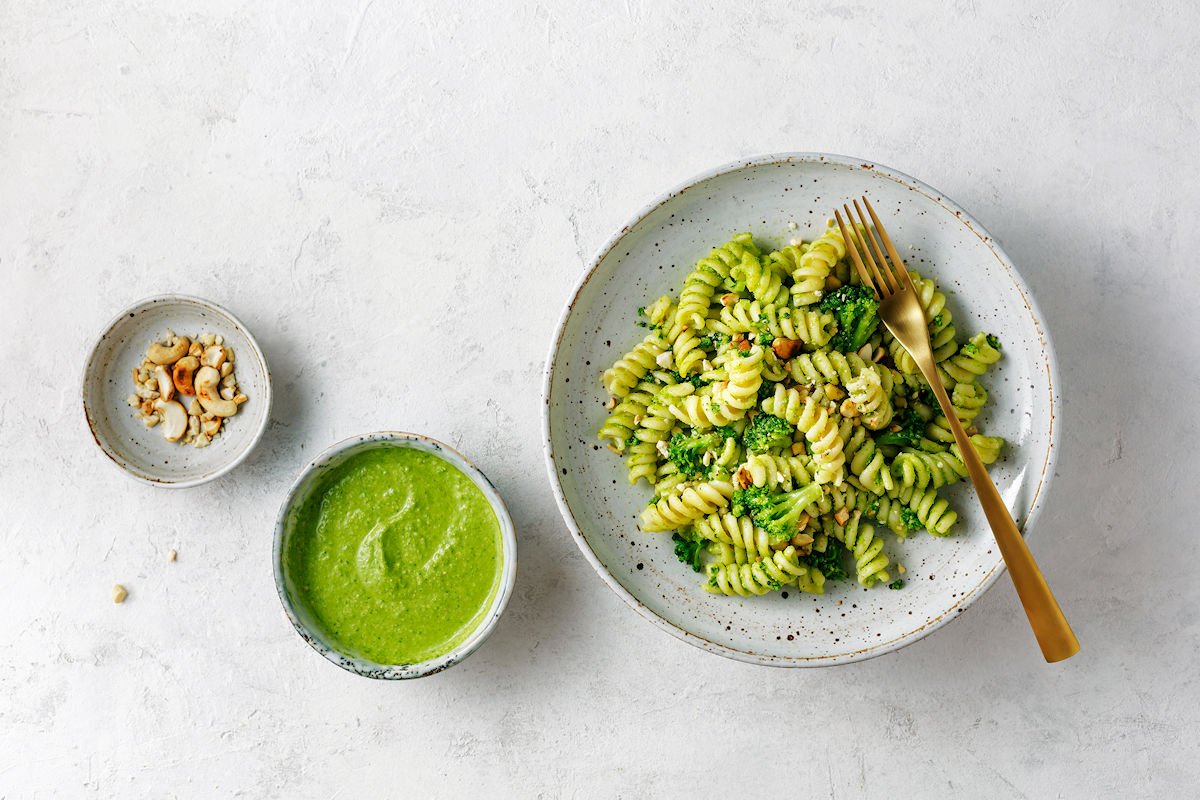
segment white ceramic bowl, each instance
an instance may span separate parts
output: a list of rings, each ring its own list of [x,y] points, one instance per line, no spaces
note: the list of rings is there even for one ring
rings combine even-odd
[[[129,476],[155,486],[181,488],[199,485],[225,474],[242,462],[262,437],[269,419],[271,403],[271,382],[266,360],[249,330],[229,311],[203,299],[182,295],[170,294],[146,298],[123,310],[106,327],[95,342],[86,363],[82,383],[82,400],[87,422],[95,440],[106,456]],[[236,415],[227,420],[220,433],[206,449],[165,441],[159,428],[147,428],[125,401],[134,390],[130,372],[143,361],[148,345],[162,338],[168,330],[187,336],[207,333],[220,334],[233,350],[238,387],[248,398]]]
[[[922,533],[901,542],[886,534],[889,553],[908,568],[903,590],[863,589],[852,581],[827,584],[827,594],[731,598],[708,594],[700,588],[701,577],[675,560],[669,535],[643,533],[636,523],[651,491],[629,486],[623,462],[598,444],[594,436],[606,414],[599,374],[642,338],[635,311],[666,292],[676,294],[694,262],[735,233],[750,230],[763,243],[778,247],[797,234],[808,240],[821,233],[834,208],[853,197],[868,194],[911,268],[939,280],[962,338],[982,329],[1000,336],[1005,356],[983,381],[992,399],[978,422],[987,432],[1007,438],[1006,456],[990,470],[1018,525],[1032,524],[1053,473],[1059,403],[1055,363],[1048,335],[1030,292],[1005,254],[979,223],[940,192],[908,176],[866,160],[821,154],[782,154],[733,163],[698,176],[650,203],[604,245],[583,277],[563,315],[552,344],[545,377],[544,435],[547,466],[560,510],[580,549],[604,580],[641,615],[668,632],[710,652],[753,663],[786,666],[832,665],[866,659],[907,645],[952,620],[996,580],[1003,570],[1001,557],[968,483],[952,487],[947,493],[961,517],[954,536],[941,540]]]
[[[515,582],[517,559],[515,529],[502,498],[490,480],[460,453],[440,441],[413,433],[385,431],[359,435],[334,444],[306,466],[288,492],[277,517],[273,549],[274,572],[278,594],[286,614],[297,633],[322,656],[345,670],[374,679],[397,680],[423,677],[440,672],[460,662],[476,650],[493,631],[507,604]],[[461,644],[446,654],[420,663],[395,665],[378,663],[338,651],[324,637],[319,626],[303,604],[292,600],[293,585],[285,567],[283,557],[297,512],[320,483],[319,477],[326,471],[337,467],[354,454],[377,447],[410,447],[434,454],[457,468],[481,490],[493,509],[501,530],[503,564],[500,585],[482,622]]]

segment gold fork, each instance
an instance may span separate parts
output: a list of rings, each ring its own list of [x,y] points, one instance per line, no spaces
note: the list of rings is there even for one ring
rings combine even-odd
[[[1028,619],[1047,662],[1063,661],[1078,652],[1079,644],[998,491],[990,479],[951,404],[934,362],[926,316],[904,264],[867,199],[862,197],[874,230],[857,202],[853,201],[857,221],[847,205],[842,205],[851,224],[844,222],[840,211],[835,211],[835,218],[859,276],[865,285],[874,289],[880,300],[878,315],[887,328],[910,354],[931,387],[949,424]],[[856,239],[861,243],[861,256]]]

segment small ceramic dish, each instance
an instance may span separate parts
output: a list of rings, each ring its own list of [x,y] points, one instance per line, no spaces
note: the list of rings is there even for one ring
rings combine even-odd
[[[598,375],[642,338],[637,310],[665,293],[676,294],[694,262],[736,232],[751,231],[761,244],[776,249],[798,235],[810,240],[824,231],[827,218],[841,202],[866,194],[880,211],[889,232],[914,269],[939,281],[962,337],[983,330],[1000,336],[1005,355],[983,381],[992,399],[979,420],[986,432],[1007,438],[1005,456],[989,470],[1019,526],[1030,533],[1052,480],[1060,409],[1054,354],[1042,315],[1012,262],[981,224],[942,193],[909,176],[867,160],[819,153],[768,155],[715,168],[662,195],[628,221],[600,250],[566,307],[553,340],[545,374],[543,430],[548,475],[564,520],[586,558],[608,585],[643,616],[666,631],[704,650],[755,664],[801,667],[843,664],[891,652],[952,621],[1004,573],[1002,558],[969,483],[963,482],[944,491],[960,515],[956,534],[943,540],[924,534],[887,542],[888,552],[908,569],[903,590],[865,589],[850,581],[827,584],[825,595],[771,594],[746,599],[705,593],[699,576],[676,560],[669,535],[641,532],[637,520],[651,494],[645,487],[630,488],[625,465],[593,439],[608,413]]]
[[[108,458],[129,476],[152,485],[173,488],[192,487],[217,478],[240,464],[258,443],[268,423],[271,404],[271,384],[268,366],[259,346],[242,322],[224,308],[197,297],[172,294],[145,298],[122,311],[106,327],[92,347],[84,369],[82,384],[83,409],[94,440]],[[184,336],[212,333],[221,335],[235,355],[238,386],[248,398],[208,447],[202,448],[166,441],[159,430],[147,427],[131,410],[126,399],[134,389],[130,373],[143,361],[148,345],[162,338],[169,330]]]
[[[277,516],[273,549],[274,571],[277,591],[285,612],[296,632],[314,649],[328,660],[347,671],[369,678],[387,680],[402,680],[433,675],[459,663],[476,650],[493,631],[507,604],[515,582],[516,568],[516,545],[515,528],[503,500],[490,480],[464,456],[444,443],[418,434],[388,431],[361,434],[334,444],[306,466],[288,492]],[[490,504],[500,527],[503,559],[499,585],[480,624],[463,642],[445,654],[419,663],[407,664],[382,664],[339,651],[324,636],[319,625],[304,604],[294,599],[295,588],[284,562],[284,554],[299,511],[313,492],[320,488],[320,477],[360,452],[381,447],[409,447],[433,454],[457,468],[478,487]]]

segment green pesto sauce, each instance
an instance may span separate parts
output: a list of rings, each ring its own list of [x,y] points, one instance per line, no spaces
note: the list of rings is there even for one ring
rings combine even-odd
[[[477,629],[498,589],[502,562],[501,528],[487,499],[465,474],[436,455],[409,447],[381,446],[354,455],[326,474],[297,514],[286,548],[285,563],[295,593],[293,600],[308,607],[329,644],[343,652],[384,664],[411,664],[444,655]]]

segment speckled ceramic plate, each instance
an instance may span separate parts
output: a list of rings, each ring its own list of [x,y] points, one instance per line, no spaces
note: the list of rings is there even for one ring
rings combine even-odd
[[[98,337],[85,365],[82,387],[83,408],[94,439],[105,455],[128,475],[147,484],[171,488],[196,486],[225,474],[242,462],[261,438],[269,419],[271,400],[270,374],[262,351],[246,327],[233,314],[221,307],[197,297],[171,294],[143,299],[118,314]],[[170,331],[187,337],[207,333],[220,334],[234,353],[236,378],[240,389],[249,398],[206,449],[166,441],[158,428],[148,428],[135,415],[125,400],[134,389],[130,372],[143,361],[147,347]]]
[[[998,335],[1006,356],[984,380],[992,401],[978,422],[984,430],[1009,440],[1005,458],[990,470],[1017,523],[1028,531],[1053,473],[1057,402],[1055,363],[1048,335],[1029,291],[1005,253],[979,223],[940,192],[904,174],[864,160],[821,154],[786,154],[763,157],[716,168],[667,193],[642,210],[601,249],[567,307],[554,338],[546,369],[544,427],[547,466],[560,509],[582,552],[608,584],[640,614],[668,632],[710,652],[754,663],[785,666],[837,665],[876,656],[909,644],[955,618],[1003,572],[1002,560],[969,485],[961,484],[947,492],[961,517],[953,538],[937,539],[922,533],[900,542],[888,534],[889,553],[908,568],[903,590],[863,589],[852,582],[828,583],[825,596],[774,593],[755,598],[728,598],[703,592],[700,577],[675,559],[669,536],[640,532],[636,522],[651,493],[645,485],[630,488],[622,461],[597,443],[595,435],[606,414],[599,373],[639,341],[643,332],[634,325],[637,308],[668,292],[675,294],[694,262],[735,233],[749,229],[762,244],[778,247],[797,234],[808,240],[821,233],[834,208],[852,197],[868,194],[911,267],[938,280],[947,295],[960,337],[982,330]]]

